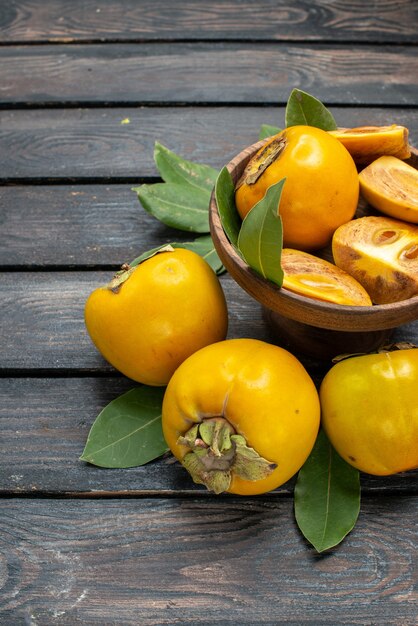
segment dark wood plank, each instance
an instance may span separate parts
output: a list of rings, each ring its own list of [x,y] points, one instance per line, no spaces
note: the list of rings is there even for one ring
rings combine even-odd
[[[188,43],[151,45],[153,44],[106,44],[62,46],[8,46],[0,48],[0,105],[62,103],[126,103],[139,104],[160,102],[175,103],[286,103],[291,87],[299,87],[330,103],[381,105],[415,105],[418,85],[418,62],[414,47],[361,45],[352,47],[348,55],[346,48],[336,45],[284,45],[220,43]]]
[[[0,371],[22,373],[28,370],[39,372],[61,372],[108,373],[113,371],[94,348],[84,327],[83,312],[85,301],[92,290],[108,281],[112,274],[108,272],[3,272],[0,276],[0,309],[2,313],[2,341],[0,345]],[[229,275],[223,275],[221,281],[229,307],[229,337],[250,337],[270,341],[274,339],[264,323],[259,305],[237,285]],[[418,321],[399,327],[394,339],[418,343]],[[315,361],[306,360],[313,376],[321,375],[324,368]]]
[[[219,169],[246,146],[258,140],[260,126],[264,123],[284,127],[284,106],[268,107],[220,107],[176,108],[172,107],[45,110],[11,110],[1,112],[0,141],[0,180],[9,181],[48,179],[90,181],[94,179],[128,180],[133,184],[145,178],[159,176],[153,161],[154,142],[159,141],[179,154],[194,161],[205,163]],[[339,126],[383,125],[397,122],[410,128],[411,142],[418,146],[418,113],[417,109],[345,108],[332,106],[331,110]],[[0,189],[3,215],[15,210],[14,192]],[[71,200],[72,207],[77,200],[74,196]],[[40,204],[36,200],[31,210]],[[47,206],[41,206],[42,210],[48,210]],[[126,119],[129,123],[121,124]]]
[[[131,40],[180,39],[232,39],[293,40],[298,39],[314,41],[338,40],[416,42],[417,36],[415,25],[418,17],[416,4],[410,0],[381,1],[377,10],[373,7],[353,1],[341,2],[333,0],[327,2],[296,0],[292,2],[269,0],[242,0],[239,5],[229,0],[216,0],[207,5],[198,4],[192,0],[177,1],[175,9],[163,0],[102,0],[99,5],[95,0],[74,0],[70,3],[66,0],[16,0],[3,6],[0,18],[0,42],[27,41],[48,41],[63,42],[88,40],[99,41],[105,39]]]
[[[109,402],[137,384],[125,378],[71,378],[0,378],[0,439],[2,443],[2,453],[0,457],[0,494],[28,495],[43,494],[58,494],[103,496],[123,494],[136,495],[176,495],[196,493],[208,495],[206,489],[194,484],[184,469],[169,455],[142,467],[117,470],[104,470],[79,461],[91,425],[98,414]],[[373,477],[362,473],[362,494],[391,494],[396,499],[402,494],[417,494],[417,472],[409,472],[389,477]],[[293,494],[294,483],[293,479],[275,491],[275,495]]]
[[[4,268],[74,267],[119,266],[124,262],[131,261],[144,251],[171,241],[190,240],[196,236],[165,227],[142,208],[130,184],[122,185],[80,185],[76,186],[46,185],[0,187],[0,203],[2,214],[2,221],[0,233],[0,265]]]
[[[2,313],[2,341],[0,345],[0,357],[1,369],[38,369],[58,371],[69,369],[73,371],[96,372],[112,372],[112,368],[102,359],[93,346],[85,330],[83,316],[84,303],[92,290],[106,283],[112,277],[112,272],[39,272],[23,273],[3,273],[0,277],[0,309]],[[261,320],[260,307],[228,276],[223,276],[222,282],[229,306],[229,336],[251,336],[265,340],[269,335]]]
[[[261,624],[265,625],[340,624],[361,625],[368,624],[414,626],[418,606],[415,566],[417,499],[404,497],[397,500],[364,498],[359,523],[340,547],[320,557],[308,546],[295,528],[291,499],[249,499],[215,498],[211,499],[71,500],[3,500],[0,527],[1,562],[2,566],[0,612],[2,623],[12,626],[27,624],[152,625]]]

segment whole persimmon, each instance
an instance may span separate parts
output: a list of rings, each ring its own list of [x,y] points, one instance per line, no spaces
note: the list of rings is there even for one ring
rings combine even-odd
[[[312,450],[319,428],[320,408],[317,390],[311,378],[298,359],[283,348],[255,339],[241,338],[227,340],[210,345],[196,352],[182,363],[169,382],[163,399],[162,420],[164,437],[172,452],[189,472],[195,482],[203,484],[215,493],[228,492],[241,495],[259,494],[273,490],[288,480],[299,470]]]
[[[283,222],[283,246],[307,251],[321,248],[329,243],[337,227],[353,218],[357,207],[359,194],[359,183],[357,169],[352,157],[340,141],[325,131],[311,126],[300,125],[287,128],[267,141],[249,162],[238,182],[235,193],[235,201],[238,212],[243,220],[256,203],[263,198],[268,188],[279,181],[285,179],[284,185],[278,210]]]
[[[184,249],[174,249],[155,254],[135,267],[126,270],[108,285],[99,288],[92,292],[85,305],[85,323],[91,339],[106,360],[129,378],[142,383],[155,386],[166,385],[176,368],[195,351],[211,343],[225,339],[228,319],[226,302],[222,288],[216,274],[203,258],[194,252]]]
[[[351,357],[339,362],[330,369],[323,380],[320,389],[322,424],[332,444],[340,455],[349,463],[361,471],[374,475],[389,475],[418,468],[418,405],[417,400],[418,378],[418,349],[412,348]]]

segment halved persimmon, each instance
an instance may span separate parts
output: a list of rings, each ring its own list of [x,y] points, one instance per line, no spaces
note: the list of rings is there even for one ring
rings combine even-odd
[[[334,234],[332,244],[332,251],[336,265],[354,277],[366,290],[375,304],[385,304],[407,299],[418,294],[418,226],[402,221],[383,216],[368,216],[353,220],[339,227]]]
[[[398,158],[391,156],[382,156],[363,169],[359,175],[361,194],[372,206],[389,216],[418,224],[418,170]]]
[[[407,127],[394,124],[389,126],[365,126],[354,128],[339,128],[329,133],[338,139],[348,150],[356,163],[360,165],[365,165],[370,163],[379,157],[385,155],[392,155],[402,159],[410,158],[411,153],[408,141],[408,137],[409,133]]]
[[[281,263],[284,274],[283,287],[295,293],[323,301],[331,302],[336,304],[365,306],[373,304],[367,292],[354,278],[338,267],[323,259],[302,251],[286,248],[282,252]]]

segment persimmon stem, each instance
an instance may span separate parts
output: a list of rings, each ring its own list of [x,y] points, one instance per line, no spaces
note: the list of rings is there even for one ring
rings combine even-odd
[[[210,490],[218,494],[229,489],[233,476],[236,475],[245,480],[255,481],[266,477],[276,468],[276,464],[270,462],[259,455],[254,449],[249,447],[244,437],[238,434],[229,422],[224,417],[215,417],[205,419],[191,428],[177,440],[179,444],[187,446],[190,450],[183,458],[183,464],[197,484],[203,484]]]

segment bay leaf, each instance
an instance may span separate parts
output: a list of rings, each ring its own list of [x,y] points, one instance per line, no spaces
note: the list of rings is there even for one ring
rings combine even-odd
[[[281,267],[282,233],[282,223],[278,208],[285,179],[282,180],[268,188],[265,195],[249,212],[243,220],[238,239],[238,247],[249,266],[264,277],[281,286],[283,279],[283,271]]]
[[[235,189],[231,174],[225,165],[220,172],[217,178],[215,186],[215,196],[221,223],[224,230],[233,247],[237,246],[238,237],[241,226],[241,221],[235,205]]]
[[[80,459],[97,466],[108,468],[124,468],[140,466],[162,455],[169,449],[163,437],[161,422],[162,403],[165,387],[150,387],[145,385],[133,389],[123,394],[112,401],[99,413],[90,430],[84,450]]]
[[[327,131],[336,129],[337,125],[334,118],[328,109],[324,106],[320,100],[309,94],[298,89],[293,89],[289,97],[286,108],[285,117],[286,127],[298,125],[307,125],[316,127]]]
[[[225,269],[217,253],[210,235],[201,235],[193,241],[183,242],[173,242],[156,247],[146,251],[129,263],[129,267],[134,267],[155,255],[168,249],[184,248],[193,251],[202,256],[217,274],[222,274],[225,270]]]
[[[200,255],[212,268],[216,274],[220,275],[226,271],[217,253],[210,235],[202,235],[194,240],[193,242],[187,242],[178,244],[178,247],[184,247],[193,251]]]
[[[184,184],[209,192],[208,201],[209,205],[210,194],[214,186],[218,173],[218,171],[208,165],[198,164],[182,158],[161,144],[156,141],[154,152],[154,159],[162,179],[167,183]]]
[[[273,136],[281,132],[281,129],[275,126],[270,125],[266,124],[262,124],[260,128],[259,135],[259,140],[265,139],[269,137]]]
[[[359,472],[343,460],[332,447],[325,433],[321,430],[311,454],[299,472],[295,488],[294,500],[296,521],[302,533],[318,552],[322,552],[339,544],[354,527],[357,520],[360,508],[360,483]]]
[[[133,189],[138,195],[140,201],[145,210],[166,225],[180,230],[203,233],[209,233],[209,208],[210,194],[205,190],[179,183],[157,183],[153,184],[145,184]]]

